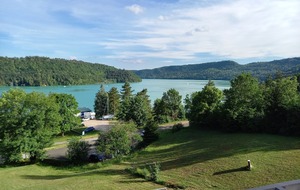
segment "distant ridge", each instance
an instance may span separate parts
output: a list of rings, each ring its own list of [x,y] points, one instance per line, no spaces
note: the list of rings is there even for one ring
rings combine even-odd
[[[138,70],[134,71],[137,75],[144,79],[187,79],[210,80],[231,80],[236,76],[244,72],[250,73],[254,76],[262,80],[269,76],[274,76],[277,72],[281,72],[284,75],[291,75],[300,73],[300,57],[296,57],[294,58],[290,58],[265,62],[255,62],[243,65],[237,63],[233,61],[229,61],[211,62],[199,64],[193,64],[177,66],[169,66],[158,68],[152,69]]]
[[[0,85],[21,86],[37,86],[70,85],[94,84],[101,83],[124,82],[126,81],[131,82],[138,82],[142,80],[139,77],[131,71],[120,69],[102,64],[94,64],[82,61],[61,59],[55,58],[54,59],[46,57],[30,56],[31,57],[14,58],[4,57],[0,57]]]

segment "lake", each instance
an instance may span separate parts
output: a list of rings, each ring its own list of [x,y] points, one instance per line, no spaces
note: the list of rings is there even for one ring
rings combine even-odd
[[[197,91],[201,91],[202,89],[208,82],[207,80],[180,80],[158,79],[143,79],[142,82],[130,84],[132,88],[134,94],[146,88],[150,97],[152,103],[153,105],[154,100],[163,96],[163,92],[167,92],[170,88],[174,88],[179,92],[183,99],[185,98],[187,94],[190,94]],[[76,99],[78,101],[79,107],[87,107],[93,110],[93,106],[96,93],[100,90],[100,84],[95,84],[93,85],[85,85],[63,86],[53,86],[31,87],[17,87],[29,92],[35,91],[38,92],[42,92],[47,94],[52,92],[53,93],[63,93],[72,94]],[[217,88],[222,90],[230,88],[230,82],[223,80],[215,80],[214,82]],[[112,84],[105,84],[105,90],[108,91],[113,87],[116,87],[119,91],[125,83],[116,83]],[[2,86],[0,89],[0,93],[8,90],[13,87]]]

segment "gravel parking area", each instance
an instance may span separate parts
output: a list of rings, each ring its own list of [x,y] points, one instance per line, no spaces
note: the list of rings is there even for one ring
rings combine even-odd
[[[83,121],[83,123],[86,127],[90,127],[92,126],[97,130],[106,131],[110,130],[112,126],[110,124],[108,120],[85,120],[87,121]]]

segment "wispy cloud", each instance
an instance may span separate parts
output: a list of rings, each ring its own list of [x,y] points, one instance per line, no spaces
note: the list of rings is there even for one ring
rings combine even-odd
[[[144,12],[144,8],[139,5],[135,4],[132,5],[128,6],[125,7],[125,8],[130,11],[134,13],[135,14],[139,14]]]

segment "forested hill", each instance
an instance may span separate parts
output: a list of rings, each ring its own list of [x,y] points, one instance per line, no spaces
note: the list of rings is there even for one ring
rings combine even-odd
[[[250,73],[257,78],[264,79],[269,76],[273,76],[275,74],[279,72],[285,75],[289,75],[296,74],[300,73],[300,57],[295,58],[291,58],[266,62],[256,62],[243,65],[237,63],[233,61],[225,61],[196,64],[185,65],[179,66],[170,66],[152,69],[133,71],[142,78],[147,79],[190,79],[209,80],[207,79],[216,80],[231,80],[236,76],[244,72]]]
[[[94,64],[86,62],[73,60],[59,59],[53,59],[45,57],[41,57],[33,56],[35,57],[16,58],[0,57],[0,85],[29,86],[40,86],[45,85],[49,86],[54,85],[70,85],[91,84],[107,82],[138,82],[142,80],[135,74],[131,71],[123,70],[119,69],[109,66],[101,64]]]

